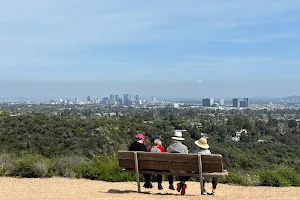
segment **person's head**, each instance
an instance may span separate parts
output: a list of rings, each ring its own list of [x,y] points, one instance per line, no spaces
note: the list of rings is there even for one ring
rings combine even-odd
[[[173,142],[179,141],[183,141],[186,139],[182,137],[184,136],[183,135],[181,131],[179,131],[175,130],[174,135],[170,138],[174,141]]]
[[[143,144],[145,143],[145,136],[142,134],[140,133],[135,136],[135,141],[136,141]]]
[[[151,140],[154,146],[157,146],[162,145],[162,141],[163,141],[162,137],[161,137],[157,135],[153,136],[152,136]]]
[[[209,149],[209,144],[208,146],[207,139],[205,138],[199,138],[201,139],[197,140],[194,142],[195,144],[196,145],[200,148],[205,149]]]

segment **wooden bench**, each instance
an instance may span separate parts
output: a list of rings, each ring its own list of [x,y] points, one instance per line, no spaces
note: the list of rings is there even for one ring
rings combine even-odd
[[[140,152],[123,151],[118,151],[118,158],[119,166],[127,171],[134,172],[136,173],[136,176],[138,188],[138,192],[141,192],[140,180],[139,175],[142,174],[153,174],[170,175],[181,176],[200,177],[200,182],[201,194],[203,195],[204,191],[203,182],[203,177],[211,177],[222,178],[228,175],[227,171],[223,169],[222,155],[214,154],[210,155],[188,154],[161,153]]]

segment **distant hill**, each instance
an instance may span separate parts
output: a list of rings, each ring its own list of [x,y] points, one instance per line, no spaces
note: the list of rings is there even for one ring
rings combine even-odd
[[[295,95],[291,96],[283,98],[284,100],[291,101],[300,101],[300,96],[298,95]]]

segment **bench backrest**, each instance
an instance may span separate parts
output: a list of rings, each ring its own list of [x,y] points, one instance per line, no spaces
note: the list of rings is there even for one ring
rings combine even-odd
[[[137,151],[138,164],[140,170],[177,170],[194,171],[198,172],[199,168],[198,163],[198,154],[184,154],[162,153],[138,152]],[[217,172],[223,172],[223,167],[222,156],[217,154],[210,155],[201,155],[202,165],[202,172],[206,173]],[[128,169],[132,169],[135,168],[134,156],[134,152],[128,151],[118,151],[118,159],[120,167]]]

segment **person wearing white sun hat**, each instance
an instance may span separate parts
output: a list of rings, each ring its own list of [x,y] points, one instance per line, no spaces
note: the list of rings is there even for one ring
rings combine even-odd
[[[174,135],[170,138],[174,141],[167,147],[167,152],[172,153],[177,153],[188,154],[188,147],[181,143],[181,142],[185,140],[183,137],[182,131],[176,130],[175,129]],[[177,191],[182,193],[180,194],[184,196],[187,186],[185,183],[189,178],[190,177],[179,176],[180,183],[177,184]],[[169,189],[174,190],[175,190],[174,186],[173,185],[173,176],[168,176],[169,185]]]
[[[195,153],[197,153],[203,155],[210,155],[211,153],[210,149],[209,151],[209,146],[207,142],[207,139],[205,138],[200,138],[200,139],[195,141],[194,143],[199,147],[196,151]],[[216,188],[218,183],[218,179],[216,178],[212,178],[212,193],[209,193],[204,189],[204,194],[207,195],[215,195]],[[203,182],[203,185],[205,189],[205,183],[206,181]]]

